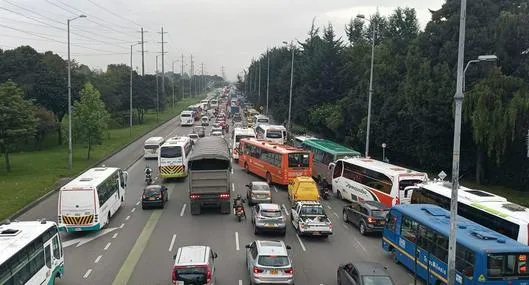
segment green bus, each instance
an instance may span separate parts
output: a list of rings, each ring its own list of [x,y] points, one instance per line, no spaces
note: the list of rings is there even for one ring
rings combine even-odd
[[[313,164],[312,176],[316,178],[319,176],[326,179],[330,183],[331,179],[329,173],[329,163],[334,162],[339,159],[346,157],[360,157],[361,153],[357,151],[336,143],[330,140],[322,139],[309,138],[302,141],[302,148],[311,151],[313,154],[314,163]]]

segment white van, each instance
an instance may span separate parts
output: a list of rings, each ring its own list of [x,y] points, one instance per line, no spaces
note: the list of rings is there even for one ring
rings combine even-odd
[[[259,124],[255,129],[256,137],[259,139],[264,139],[272,141],[281,144],[285,144],[287,136],[287,129],[282,125],[277,125]]]
[[[193,111],[185,110],[187,111],[182,111],[181,115],[180,113],[181,126],[193,126],[195,120],[194,119],[194,113]]]
[[[165,141],[166,140],[162,137],[150,137],[145,141],[144,146],[144,158],[146,159],[153,158],[157,159],[158,157],[158,152],[160,147]]]

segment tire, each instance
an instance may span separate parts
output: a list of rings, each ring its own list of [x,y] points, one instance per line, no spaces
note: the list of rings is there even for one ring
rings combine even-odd
[[[346,223],[348,223],[348,220],[346,211],[343,211],[343,221]]]
[[[238,215],[237,216],[238,222],[241,222],[242,218],[242,216]]]
[[[283,231],[280,233],[280,236],[284,236],[282,237],[286,236],[286,231],[287,230]]]
[[[142,209],[146,209],[147,208],[143,205],[142,204]]]
[[[359,226],[359,230],[361,234],[365,236],[366,234],[365,226],[364,222],[361,222]]]
[[[256,236],[259,232],[256,226],[254,224],[254,233]]]
[[[272,185],[272,182],[273,184],[272,178],[270,173],[267,173],[266,176],[266,183],[267,181],[268,185]]]
[[[340,191],[338,189],[336,195],[337,199],[342,200],[343,199]]]
[[[392,259],[395,264],[399,264],[400,263],[397,258],[397,254],[396,249],[393,248],[391,252],[392,256]]]

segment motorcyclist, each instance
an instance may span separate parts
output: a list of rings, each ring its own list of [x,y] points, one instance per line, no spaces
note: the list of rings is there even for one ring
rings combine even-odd
[[[146,180],[152,181],[152,169],[147,165],[144,170],[145,174]]]
[[[237,210],[240,209],[242,209],[244,216],[245,217],[246,217],[245,212],[244,205],[243,207],[244,200],[239,193],[238,195],[237,193],[236,199],[235,197],[233,207],[235,211],[235,214],[237,214]]]

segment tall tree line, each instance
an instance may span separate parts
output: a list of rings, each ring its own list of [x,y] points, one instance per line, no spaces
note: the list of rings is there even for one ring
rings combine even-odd
[[[337,38],[334,27],[330,24],[324,27],[311,26],[306,39],[295,44],[294,81],[291,117],[296,129],[310,130],[364,152],[365,147],[372,34],[375,28],[375,44],[373,96],[371,119],[370,156],[381,158],[382,142],[388,145],[386,151],[391,161],[419,169],[435,172],[451,170],[453,138],[453,99],[455,92],[460,1],[448,0],[438,11],[431,11],[432,18],[424,30],[420,32],[415,9],[398,8],[388,17],[373,15],[368,22],[354,17],[345,28],[347,39]],[[466,88],[463,114],[461,172],[464,178],[472,178],[480,183],[501,184],[522,189],[529,183],[529,160],[527,156],[525,136],[529,128],[529,32],[529,6],[523,1],[502,0],[495,1],[468,2],[465,56],[465,63],[481,55],[496,54],[499,62],[482,62],[471,65],[466,74]],[[278,123],[287,121],[290,79],[291,47],[286,45],[269,50],[270,64],[270,93],[269,106],[271,114]],[[250,64],[247,74],[239,79],[241,86],[246,86],[250,100],[258,104],[266,104],[266,78],[267,56],[265,52]],[[261,96],[257,96],[259,63],[261,63]]]

